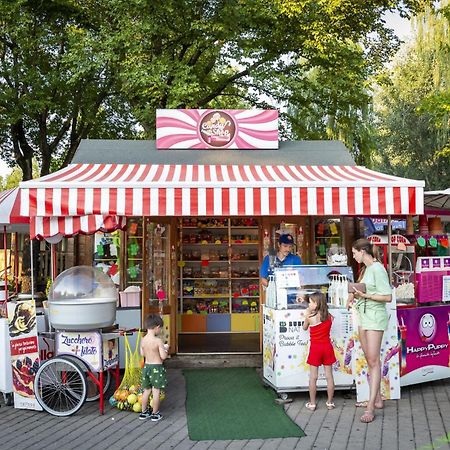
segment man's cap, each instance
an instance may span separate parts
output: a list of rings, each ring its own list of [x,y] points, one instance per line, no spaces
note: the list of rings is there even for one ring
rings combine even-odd
[[[278,242],[281,244],[287,244],[292,245],[294,244],[294,240],[292,235],[290,234],[282,234],[279,238]]]

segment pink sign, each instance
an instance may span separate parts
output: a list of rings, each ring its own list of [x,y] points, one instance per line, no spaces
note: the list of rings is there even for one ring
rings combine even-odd
[[[447,368],[449,367],[449,321],[450,307],[446,305],[433,307],[420,307],[412,309],[402,309],[397,311],[398,322],[399,326],[399,336],[401,343],[400,374],[403,376],[418,369],[430,366],[441,366]]]
[[[202,110],[158,109],[156,115],[156,145],[158,149],[278,149],[278,110]]]

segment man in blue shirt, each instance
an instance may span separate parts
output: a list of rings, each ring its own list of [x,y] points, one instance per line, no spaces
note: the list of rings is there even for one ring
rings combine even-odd
[[[273,267],[280,267],[292,265],[301,265],[302,261],[300,257],[291,253],[294,244],[294,240],[292,234],[283,234],[279,237],[278,244],[278,252],[274,258],[274,262]],[[273,273],[273,269],[270,265],[270,255],[266,255],[263,260],[260,270],[261,283],[266,288],[268,284],[268,276]]]

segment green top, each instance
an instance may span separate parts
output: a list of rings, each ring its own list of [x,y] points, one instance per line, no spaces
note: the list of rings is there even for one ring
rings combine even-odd
[[[380,262],[376,261],[371,265],[366,267],[363,277],[360,281],[366,285],[366,293],[369,295],[391,295],[392,291],[389,281],[388,275],[383,265]],[[366,308],[377,309],[385,309],[385,302],[381,302],[367,299],[358,299],[357,306],[363,305],[366,301]]]

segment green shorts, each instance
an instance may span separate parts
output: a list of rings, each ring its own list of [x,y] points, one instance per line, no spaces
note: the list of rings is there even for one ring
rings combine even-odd
[[[385,331],[388,325],[388,316],[387,311],[385,307],[382,308],[378,307],[373,308],[367,305],[365,309],[363,301],[360,305],[357,305],[357,310],[358,324],[362,329],[366,330],[370,330]]]
[[[167,384],[166,371],[165,367],[161,364],[145,364],[142,373],[142,387],[145,389],[149,389],[153,387],[159,389],[165,389]]]

